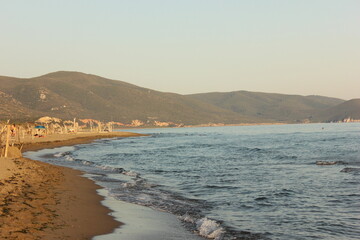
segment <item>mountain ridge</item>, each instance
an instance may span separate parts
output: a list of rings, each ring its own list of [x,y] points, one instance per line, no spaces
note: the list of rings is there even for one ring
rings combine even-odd
[[[241,91],[237,91],[221,93],[206,93],[183,95],[175,93],[162,92],[138,86],[122,81],[109,79],[94,75],[79,72],[59,71],[32,78],[20,78],[0,76],[0,91],[5,97],[1,97],[0,106],[0,116],[2,120],[9,118],[21,120],[32,120],[45,115],[57,117],[64,119],[79,118],[92,118],[107,121],[116,121],[128,123],[136,119],[149,124],[155,121],[173,122],[190,125],[195,124],[220,123],[228,124],[276,122],[289,123],[308,121],[330,121],[325,112],[347,101],[335,98],[319,96],[307,96]],[[353,111],[349,105],[348,113]]]
[[[248,116],[257,117],[266,120],[271,120],[276,122],[299,121],[310,118],[317,111],[331,107],[344,102],[344,100],[333,98],[318,96],[310,96],[292,95],[273,93],[254,92],[244,91],[232,91],[234,92],[222,93],[218,92],[199,94],[192,94],[190,96],[225,109],[230,109],[235,112],[245,114]]]

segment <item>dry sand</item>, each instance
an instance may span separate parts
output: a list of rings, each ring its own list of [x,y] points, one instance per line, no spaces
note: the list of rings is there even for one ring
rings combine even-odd
[[[16,149],[10,149],[10,158],[0,158],[0,239],[90,239],[94,236],[109,233],[121,224],[113,219],[109,214],[110,210],[100,203],[104,199],[95,192],[99,187],[92,181],[79,175],[83,174],[79,171],[22,158]],[[22,151],[33,150],[85,143],[101,138],[120,137],[138,136],[140,134],[115,132],[101,134],[97,133],[54,135],[43,138],[27,139],[24,143]]]

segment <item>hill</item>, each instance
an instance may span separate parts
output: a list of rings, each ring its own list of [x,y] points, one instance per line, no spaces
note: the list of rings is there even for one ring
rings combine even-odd
[[[311,119],[313,115],[320,111],[337,105],[344,102],[344,100],[319,96],[307,96],[291,95],[268,93],[251,92],[245,91],[235,91],[237,92],[221,93],[209,93],[189,95],[190,97],[212,104],[221,108],[230,110],[248,117],[262,119],[262,121],[279,122],[300,122],[306,119]]]
[[[141,87],[117,80],[112,80],[89,74],[73,72],[60,71],[29,79],[9,77],[0,77],[0,120],[10,119],[23,121],[36,119],[43,116],[50,116],[64,119],[81,118],[91,118],[106,121],[116,121],[124,123],[129,123],[136,119],[152,125],[155,121],[180,123],[188,125],[214,123],[234,124],[243,123],[278,122],[302,122],[306,120],[319,121],[326,121],[337,118],[338,112],[345,108],[347,112],[356,113],[358,100],[348,103],[340,99],[317,96],[304,96],[240,91],[225,93],[209,93],[186,95],[161,92]]]
[[[75,117],[80,118],[92,118],[109,121],[112,120],[128,123],[135,119],[138,119],[145,122],[150,121],[171,121],[176,123],[193,124],[198,124],[212,122],[222,122],[226,123],[243,122],[253,122],[253,120],[239,114],[212,105],[201,101],[177,94],[171,93],[165,93],[140,87],[120,81],[112,80],[93,75],[76,72],[62,72],[49,73],[43,76],[27,79],[23,79],[7,77],[0,77],[0,90],[19,103],[19,104],[4,108],[13,110],[10,111],[18,111],[19,107],[25,112],[27,117],[35,118],[46,115],[67,119]],[[2,119],[12,118],[16,115],[11,115],[5,111],[1,112]]]
[[[355,119],[360,120],[360,99],[353,99],[342,103],[338,105],[322,111],[315,115],[314,119],[318,121],[333,122],[343,121],[349,119]]]

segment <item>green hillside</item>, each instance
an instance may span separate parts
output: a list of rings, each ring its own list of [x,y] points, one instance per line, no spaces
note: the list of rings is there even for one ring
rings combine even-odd
[[[149,89],[143,88],[120,81],[111,80],[93,75],[74,72],[56,72],[39,77],[28,79],[20,79],[5,77],[0,77],[0,90],[10,95],[24,106],[31,114],[34,118],[45,115],[48,115],[67,119],[75,117],[80,118],[92,118],[109,121],[112,120],[128,123],[135,119],[146,122],[150,120],[165,121],[171,121],[176,123],[193,124],[198,124],[212,122],[222,122],[226,123],[245,122],[252,122],[253,120],[236,113],[212,105],[201,101],[177,94],[160,92]],[[8,115],[3,114],[3,118]]]
[[[332,107],[344,102],[344,100],[318,96],[307,96],[291,95],[268,93],[251,92],[245,91],[234,91],[236,92],[222,93],[209,93],[188,95],[191,97],[225,109],[227,109],[252,118],[259,118],[264,121],[285,122],[300,122],[306,119],[311,119],[314,114],[327,108]]]
[[[122,81],[112,80],[89,74],[61,71],[33,78],[25,79],[9,77],[0,77],[0,120],[32,120],[44,116],[50,116],[64,119],[81,118],[91,118],[106,121],[116,121],[129,124],[134,119],[140,120],[151,125],[155,121],[180,123],[188,125],[214,123],[234,124],[245,123],[283,122],[290,123],[308,121],[329,121],[329,119],[341,119],[349,113],[354,118],[360,118],[357,114],[359,109],[357,100],[346,102],[340,99],[318,96],[304,96],[241,91],[224,93],[208,93],[188,95],[161,92],[133,85]]]

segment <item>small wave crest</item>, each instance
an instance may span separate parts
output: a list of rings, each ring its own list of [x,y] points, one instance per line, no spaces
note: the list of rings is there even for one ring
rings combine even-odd
[[[54,157],[58,158],[64,156],[65,154],[65,152],[60,152],[55,154],[54,153]]]
[[[169,212],[177,216],[184,224],[188,229],[205,238],[218,240],[233,239],[234,235],[227,231],[228,229],[218,222],[203,215],[201,209],[212,209],[211,205],[203,200],[189,199],[165,190],[157,188],[157,185],[149,183],[136,172],[122,168],[98,164],[93,161],[78,159],[70,152],[55,153],[53,156],[66,162],[72,166],[83,166],[87,168],[91,167],[90,173],[97,174],[101,174],[93,177],[98,181],[103,183],[110,191],[111,195],[120,200],[141,205],[150,207],[159,210]],[[121,174],[113,180],[105,172],[118,173]],[[208,188],[216,188],[221,186],[213,185],[209,185]],[[102,170],[99,173],[96,169]]]
[[[154,187],[156,185],[148,184],[146,180],[141,178],[137,178],[135,181],[129,182],[125,182],[121,184],[121,187],[128,189],[131,189],[135,188],[140,189],[146,189]]]
[[[212,239],[219,240],[223,239],[224,231],[224,230],[220,225],[220,224],[213,220],[209,219],[205,217],[206,218],[199,219],[196,223],[197,228],[199,235],[204,237]]]
[[[339,172],[350,173],[360,173],[360,168],[352,168],[348,167],[343,169]]]
[[[197,219],[188,213],[185,214],[179,217],[179,219],[187,223],[195,224],[196,228],[195,230],[198,234],[199,235],[206,238],[218,240],[222,240],[224,236],[225,232],[224,228],[217,222],[206,217],[204,217]]]
[[[137,178],[140,177],[140,174],[133,171],[124,171],[123,174],[129,176]]]
[[[122,168],[116,167],[112,167],[107,165],[103,165],[97,164],[95,162],[87,160],[78,159],[74,158],[74,157],[71,152],[58,152],[60,153],[55,153],[53,156],[57,158],[61,158],[65,161],[70,162],[75,162],[82,165],[87,166],[92,166],[102,170],[107,171],[119,173],[123,173],[125,170]],[[137,173],[131,173],[135,175]]]

